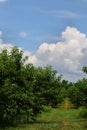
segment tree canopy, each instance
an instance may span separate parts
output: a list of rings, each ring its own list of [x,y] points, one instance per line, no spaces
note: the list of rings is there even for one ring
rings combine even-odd
[[[62,102],[63,102],[65,98],[69,98],[70,100],[76,107],[85,106],[87,107],[87,79],[82,79],[75,83],[72,83],[65,80],[62,80],[62,75],[57,76],[57,71],[52,69],[52,66],[48,65],[44,67],[36,67],[32,64],[31,63],[25,64],[27,59],[27,57],[23,58],[23,51],[17,48],[18,47],[13,47],[11,51],[10,52],[5,49],[1,52],[0,53],[0,125],[12,124],[18,122],[28,122],[35,121],[38,114],[42,112],[44,110],[44,106],[58,107],[56,105]],[[87,74],[87,67],[83,67],[83,71]]]

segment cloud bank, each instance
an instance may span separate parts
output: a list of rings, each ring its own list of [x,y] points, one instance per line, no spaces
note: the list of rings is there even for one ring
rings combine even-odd
[[[29,57],[28,62],[30,62],[34,64],[36,66],[46,66],[48,64],[53,66],[53,68],[57,70],[59,74],[63,74],[64,79],[72,81],[75,81],[81,78],[82,78],[83,74],[82,69],[83,66],[87,66],[87,59],[86,61],[87,53],[87,39],[86,35],[77,30],[77,28],[71,27],[66,27],[65,31],[61,33],[61,41],[56,43],[50,43],[52,44],[46,43],[42,43],[35,52],[24,51],[24,56],[28,55]],[[1,50],[5,47],[9,49],[10,48],[12,47],[12,44],[7,44],[3,43],[2,39],[0,39],[0,50]]]
[[[63,33],[62,31],[61,40],[62,41],[55,43],[50,43],[52,44],[46,43],[42,43],[39,47],[34,54],[31,55],[29,61],[38,66],[39,65],[44,66],[48,64],[52,65],[54,68],[58,70],[58,72],[63,74],[65,76],[63,77],[70,80],[74,80],[74,81],[81,77],[83,75],[82,71],[82,67],[85,66],[87,66],[87,62],[86,58],[87,54],[87,39],[86,35],[77,30],[76,28],[72,27],[67,27]]]

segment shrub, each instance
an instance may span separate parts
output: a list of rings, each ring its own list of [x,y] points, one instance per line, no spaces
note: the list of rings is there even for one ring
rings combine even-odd
[[[50,112],[52,109],[52,107],[50,106],[44,106],[43,111],[46,112]]]
[[[79,110],[79,116],[84,117],[82,118],[87,118],[87,108],[85,107],[80,107]]]

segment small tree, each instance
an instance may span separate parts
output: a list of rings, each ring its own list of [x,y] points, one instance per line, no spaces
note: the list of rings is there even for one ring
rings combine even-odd
[[[58,95],[59,97],[59,92],[60,84],[61,76],[58,76],[57,78],[57,71],[52,69],[52,67],[48,65],[44,68],[40,67],[39,66],[36,70],[36,84],[34,88],[34,92],[36,96],[37,94],[41,97],[38,98],[41,98],[44,105],[51,105],[53,107],[59,102],[59,98]]]

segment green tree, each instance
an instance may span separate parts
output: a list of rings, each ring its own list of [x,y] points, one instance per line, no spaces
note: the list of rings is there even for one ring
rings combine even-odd
[[[68,91],[68,95],[73,104],[75,104],[76,107],[86,106],[87,102],[87,90],[86,92],[87,88],[87,79],[83,78],[82,80],[78,80],[75,84],[74,82],[74,85],[69,88]]]
[[[43,104],[46,105],[51,105],[53,108],[59,101],[58,97],[60,84],[61,76],[57,76],[57,71],[52,69],[52,67],[48,65],[46,67],[42,68],[43,67],[38,67],[36,71],[36,85],[34,89],[34,93],[38,94],[42,100]]]
[[[33,79],[31,84],[31,80],[28,80],[27,73],[28,71],[28,75],[32,75],[30,74],[32,71],[29,72],[28,70],[27,65],[25,68],[24,63],[24,62],[26,58],[23,59],[23,51],[19,50],[18,48],[14,47],[11,51],[11,52],[6,51],[8,50],[3,50],[0,54],[0,123],[2,124],[11,123],[11,124],[15,121],[25,119],[26,117],[26,120],[30,120],[32,119],[34,115],[33,111],[33,107],[32,107],[34,103],[33,86]],[[30,69],[32,69],[31,67]]]
[[[66,95],[67,83],[67,81],[65,87],[64,84],[66,83],[61,81],[62,76],[61,75],[57,76],[57,71],[52,69],[52,67],[48,65],[45,67],[44,68],[40,67],[34,67],[33,64],[27,63],[29,64],[25,64],[27,59],[27,57],[23,58],[23,51],[19,49],[16,47],[14,47],[9,53],[6,49],[1,52],[0,55],[0,123],[5,125],[10,123],[11,124],[18,121],[24,122],[24,121],[28,122],[32,121],[36,119],[37,115],[43,111],[44,106],[49,105],[53,107],[54,107],[63,100],[63,99]]]

